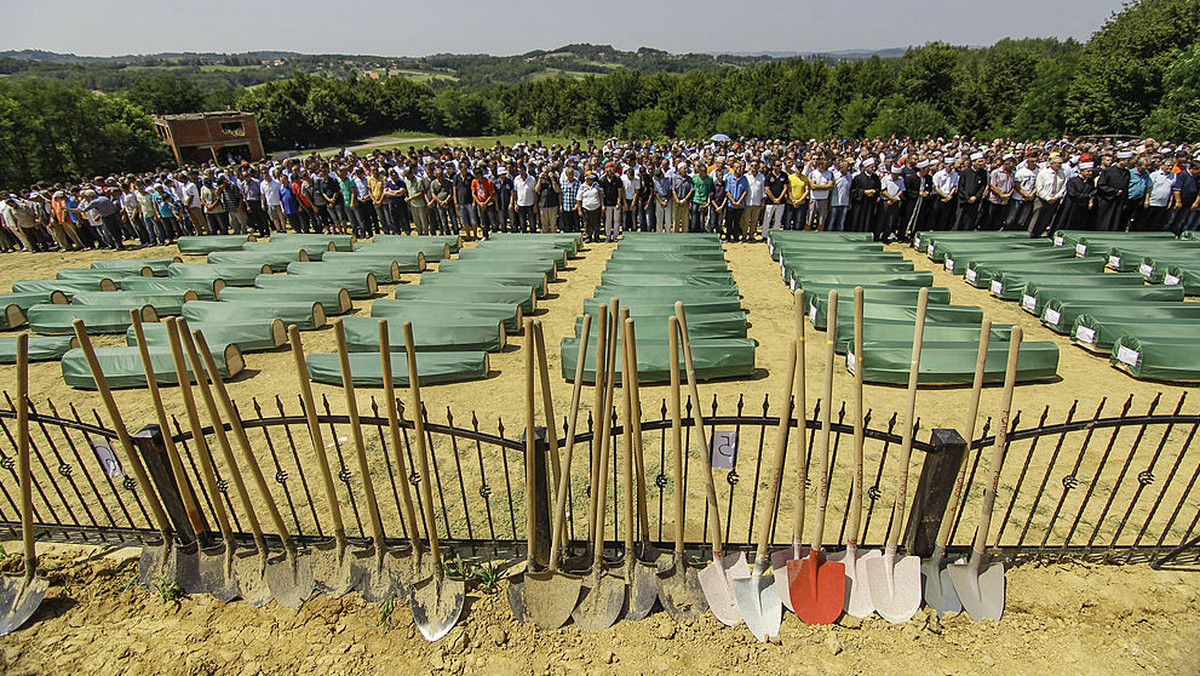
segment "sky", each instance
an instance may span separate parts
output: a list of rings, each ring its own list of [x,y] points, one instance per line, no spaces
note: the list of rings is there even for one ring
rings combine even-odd
[[[0,0],[0,50],[32,49],[99,56],[169,52],[237,52],[267,50],[319,53],[419,56],[440,53],[482,53],[506,55],[582,42],[609,44],[624,51],[646,46],[673,52],[815,52],[902,47],[938,40],[962,45],[989,45],[1004,37],[1050,37],[1086,39],[1122,4],[1122,0],[1006,0],[1002,2],[965,2],[961,0],[888,1],[738,0],[605,0],[598,2],[527,0],[511,3],[488,0],[294,0],[285,3],[248,0],[117,0]]]

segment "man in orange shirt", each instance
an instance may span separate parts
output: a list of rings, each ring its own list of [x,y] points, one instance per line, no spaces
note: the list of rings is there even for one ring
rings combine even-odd
[[[481,169],[475,169],[474,178],[471,184],[473,200],[479,213],[479,226],[482,232],[481,238],[486,238],[489,234],[489,227],[494,228],[498,225],[498,214],[496,202],[496,189],[494,184]]]

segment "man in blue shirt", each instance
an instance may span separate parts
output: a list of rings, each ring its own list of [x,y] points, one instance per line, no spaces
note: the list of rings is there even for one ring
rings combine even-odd
[[[1176,176],[1173,192],[1172,202],[1175,208],[1171,228],[1177,235],[1184,231],[1197,229],[1200,224],[1200,218],[1196,209],[1197,191],[1198,193],[1197,177],[1200,173],[1200,162],[1191,162],[1190,166],[1185,162],[1182,170]]]
[[[1124,216],[1131,231],[1141,230],[1141,221],[1144,215],[1146,191],[1150,183],[1150,172],[1148,168],[1148,159],[1143,155],[1137,159],[1133,167],[1129,169],[1130,177],[1128,196]]]
[[[726,204],[724,218],[725,240],[730,242],[743,240],[744,235],[741,222],[745,203],[749,188],[748,181],[743,173],[741,161],[733,162],[732,171],[725,175],[724,183]]]

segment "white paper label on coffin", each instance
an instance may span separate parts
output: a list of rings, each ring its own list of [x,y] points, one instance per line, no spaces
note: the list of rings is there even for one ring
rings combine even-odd
[[[953,272],[955,267],[955,259],[947,257],[944,262],[945,270]]]
[[[1113,268],[1119,268],[1121,264],[1121,257],[1113,255],[1108,256],[1108,265]]]
[[[1061,319],[1061,315],[1058,311],[1048,308],[1047,308],[1043,316],[1043,320],[1047,323],[1057,326]]]
[[[1123,345],[1118,347],[1117,356],[1117,360],[1130,366],[1136,366],[1140,358],[1140,353]]]
[[[920,250],[921,250],[922,242],[922,238],[918,237],[914,239],[914,241],[913,245],[915,249]]]
[[[795,291],[797,287],[797,283],[795,278],[793,278],[790,283],[791,291]]]
[[[815,305],[810,305],[809,316],[810,321],[815,327],[818,310]]]
[[[775,249],[774,245],[773,240],[769,240],[768,243],[769,248],[769,252],[773,255],[774,255]]]
[[[1030,311],[1034,311],[1036,308],[1037,302],[1035,297],[1031,295],[1025,294],[1022,299],[1022,307]]]
[[[993,279],[991,282],[990,288],[992,293],[999,294],[1002,292],[1003,288],[1001,281]]]
[[[1086,255],[1087,249],[1087,245],[1081,243],[1077,243],[1075,247],[1076,254],[1079,256],[1083,256]]]
[[[1055,235],[1053,242],[1054,246],[1062,246],[1065,240],[1062,235]]]
[[[932,256],[933,256],[935,245],[932,243],[927,246],[927,255]]]
[[[967,281],[972,283],[976,281],[978,275],[977,270],[973,269],[968,269],[965,273],[965,277]]]
[[[1095,330],[1084,326],[1077,326],[1075,332],[1076,339],[1084,343],[1094,344],[1095,340]]]
[[[847,368],[852,374],[855,370],[857,365],[857,360],[855,354],[851,351],[847,351]]]
[[[1139,273],[1143,276],[1148,278],[1152,275],[1153,271],[1153,266],[1147,263],[1142,263],[1139,267]]]
[[[1173,275],[1167,274],[1164,279],[1164,284],[1169,285],[1179,285],[1181,282],[1181,278]]]

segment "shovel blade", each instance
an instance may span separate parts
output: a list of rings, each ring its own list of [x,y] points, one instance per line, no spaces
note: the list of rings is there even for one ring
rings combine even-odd
[[[659,600],[667,614],[677,623],[692,623],[700,619],[708,606],[704,592],[700,585],[696,570],[679,562],[659,576]]]
[[[340,597],[357,588],[360,581],[355,578],[352,563],[352,555],[332,541],[314,546],[308,555],[312,558],[314,585],[315,589],[331,597]]]
[[[788,591],[796,613],[801,620],[810,625],[823,625],[832,624],[841,616],[845,606],[845,565],[840,562],[826,560],[822,562],[818,554],[811,554],[803,560],[789,562],[788,569],[790,580]]]
[[[904,623],[912,618],[920,606],[921,596],[920,559],[914,556],[899,557],[894,554],[886,554],[863,561],[871,600],[877,613],[886,620],[892,623]]]
[[[583,581],[579,603],[572,613],[572,617],[577,625],[584,631],[597,631],[609,628],[616,622],[625,606],[626,588],[624,580],[606,572],[598,572]]]
[[[200,550],[198,570],[201,583],[208,593],[219,600],[226,603],[234,600],[240,596],[240,591],[237,580],[232,568],[232,554],[224,544]]]
[[[570,618],[578,603],[582,586],[582,579],[559,572],[551,573],[547,572],[525,573],[524,584],[520,586],[524,611],[524,620],[531,622],[542,629],[558,629],[565,625]]]
[[[166,574],[166,564],[170,547],[169,543],[164,542],[156,545],[144,545],[139,560],[138,570],[139,578],[143,585],[148,588],[153,588],[157,577]],[[173,578],[173,572],[169,576]]]
[[[944,613],[958,613],[962,611],[962,604],[952,582],[948,568],[942,565],[943,561],[942,557],[935,557],[922,561],[922,575],[924,587],[924,597],[926,604],[940,615]]]
[[[176,546],[172,547],[168,556],[168,569],[173,570],[173,578],[183,593],[187,595],[201,593],[208,591],[200,578],[199,564],[199,546],[197,542],[187,546]]]
[[[743,552],[719,557],[715,557],[697,576],[706,600],[714,615],[726,626],[735,626],[741,623],[743,619],[734,596],[730,581],[730,571],[749,571]]]
[[[48,589],[48,580],[34,575],[24,575],[20,577],[6,577],[0,584],[0,636],[6,635],[19,628],[37,611]]]
[[[266,581],[266,564],[265,557],[256,551],[250,551],[239,554],[235,554],[233,566],[243,600],[252,607],[262,607],[269,603],[273,597],[271,590]]]
[[[306,556],[300,556],[289,553],[275,559],[268,560],[265,575],[267,585],[276,602],[287,608],[298,608],[312,593],[314,586],[312,563]]]
[[[845,613],[859,619],[864,619],[874,613],[874,605],[871,600],[870,591],[865,570],[866,561],[880,557],[881,553],[876,550],[863,552],[852,546],[848,546],[846,550],[830,556],[827,560],[840,562],[844,565],[846,577],[845,604]]]
[[[1005,571],[1002,563],[997,562],[984,567],[977,575],[969,564],[954,564],[946,568],[953,587],[959,598],[963,607],[974,620],[999,620],[1002,616],[1005,604]]]
[[[798,560],[805,556],[807,550],[803,550],[798,556],[793,549],[777,551],[771,555],[771,561],[776,583],[780,589],[788,589],[790,585],[789,568],[789,561]],[[783,593],[780,597],[784,607],[790,612],[795,612],[790,593]]]
[[[414,584],[410,605],[415,623],[423,636],[430,642],[435,642],[451,631],[459,620],[464,604],[465,590],[462,581],[435,575]]]
[[[631,621],[639,621],[645,618],[652,612],[658,597],[658,578],[656,568],[639,561],[635,561],[625,567],[625,576],[627,587],[627,601],[624,618]]]
[[[769,637],[777,637],[782,619],[782,603],[774,574],[765,574],[764,567],[756,565],[755,569],[747,575],[744,571],[735,572],[730,579],[736,603],[745,623],[757,640],[764,643]]]
[[[364,554],[351,558],[351,577],[357,582],[356,586],[365,602],[372,603],[378,603],[393,595],[395,587],[395,579],[391,569],[383,563],[383,559],[377,555],[376,550],[372,547]]]

